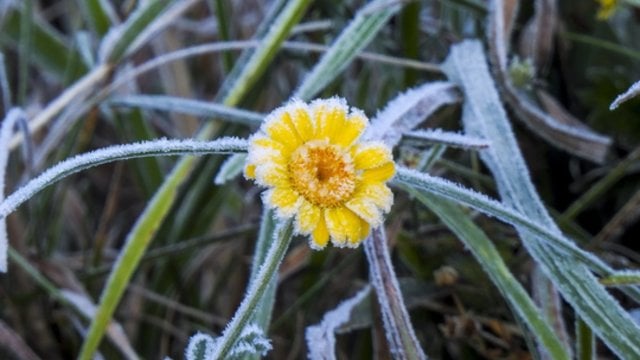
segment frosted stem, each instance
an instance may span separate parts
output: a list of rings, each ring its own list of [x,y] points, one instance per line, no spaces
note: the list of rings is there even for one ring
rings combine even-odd
[[[292,236],[293,226],[291,221],[286,221],[288,222],[279,224],[275,234],[276,238],[272,243],[263,263],[260,268],[255,278],[251,280],[248,290],[234,316],[227,326],[217,343],[217,345],[210,359],[223,359],[228,355],[241,334],[243,329],[249,323],[258,303],[269,286],[273,277],[277,275],[276,271],[279,267],[290,244]]]

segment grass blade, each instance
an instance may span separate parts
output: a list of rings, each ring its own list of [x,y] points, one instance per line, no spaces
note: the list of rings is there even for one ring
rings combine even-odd
[[[547,350],[552,359],[570,359],[569,353],[565,350],[564,345],[558,338],[551,327],[547,324],[527,292],[511,273],[493,244],[481,229],[472,222],[468,215],[452,202],[448,200],[441,199],[433,195],[410,188],[409,193],[413,195],[421,202],[431,210],[449,227],[471,252],[517,314],[529,326],[531,331],[537,339]]]
[[[177,189],[186,179],[195,165],[195,160],[191,157],[183,157],[173,169],[140,216],[127,238],[127,243],[124,250],[131,249],[130,263],[120,261],[114,265],[112,287],[107,286],[104,290],[98,311],[98,315],[92,323],[87,339],[83,345],[82,356],[86,359],[90,358],[97,348],[105,330],[105,326],[109,321],[122,295],[122,291],[131,276],[146,248],[176,200]],[[235,106],[250,89],[254,82],[264,71],[275,55],[275,51],[301,16],[310,0],[295,0],[288,3],[285,8],[275,20],[262,42],[263,47],[257,49],[242,71],[228,95],[224,97],[223,103],[228,106]],[[203,128],[197,135],[197,139],[207,139],[213,137],[220,129],[212,123]]]
[[[488,150],[481,153],[481,157],[489,167],[497,181],[499,191],[505,203],[557,234],[561,235],[559,230],[547,212],[530,181],[528,172],[494,85],[486,63],[486,59],[480,43],[475,41],[467,41],[453,47],[445,66],[445,72],[464,89],[466,99],[463,116],[467,133],[487,138],[493,144]],[[559,290],[565,299],[594,331],[600,336],[615,353],[624,358],[633,358],[640,357],[640,344],[633,340],[640,338],[640,329],[614,298],[601,286],[585,265],[574,258],[568,258],[558,251],[555,243],[550,243],[527,229],[516,226],[526,248]]]
[[[385,228],[379,227],[372,231],[370,238],[363,244],[369,265],[371,282],[375,289],[380,306],[387,340],[392,357],[396,359],[427,359],[420,346],[410,321],[397,278],[393,269],[386,239]]]
[[[144,109],[174,112],[211,118],[217,118],[234,123],[251,126],[258,126],[264,118],[263,114],[222,105],[214,103],[170,96],[158,95],[128,95],[126,96],[113,98],[106,103],[115,107],[135,107]]]
[[[89,168],[114,161],[153,156],[171,156],[188,154],[192,155],[222,153],[231,153],[245,151],[247,146],[246,141],[236,138],[223,138],[209,142],[189,140],[170,140],[164,139],[133,144],[112,146],[72,157],[48,169],[43,173],[30,181],[18,190],[13,193],[0,203],[0,218],[4,218],[22,204],[43,189],[60,180],[70,175]]]
[[[315,66],[312,71],[304,80],[302,84],[296,91],[294,96],[306,100],[312,98],[330,83],[355,57],[360,51],[365,48],[387,22],[401,7],[396,4],[391,4],[386,0],[377,0],[360,9],[352,21],[341,33],[327,52]]]

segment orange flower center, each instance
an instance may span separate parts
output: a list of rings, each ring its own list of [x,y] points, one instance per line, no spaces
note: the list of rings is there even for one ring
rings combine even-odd
[[[305,143],[292,154],[288,167],[291,182],[295,190],[307,200],[313,204],[322,207],[333,207],[341,205],[354,193],[356,186],[356,172],[349,154],[340,147],[331,144],[324,140],[316,140]]]

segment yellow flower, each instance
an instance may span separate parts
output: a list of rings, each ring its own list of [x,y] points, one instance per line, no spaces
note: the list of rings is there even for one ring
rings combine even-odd
[[[598,4],[599,2],[600,7],[597,13],[597,18],[600,20],[606,20],[610,18],[615,12],[617,7],[618,7],[618,0],[597,0]]]
[[[357,247],[368,235],[371,228],[381,225],[383,214],[389,211],[393,201],[393,194],[385,184],[396,172],[390,149],[381,142],[357,142],[368,124],[368,118],[359,110],[348,107],[343,98],[319,99],[308,104],[295,100],[273,111],[265,120],[259,131],[250,138],[245,176],[268,188],[263,195],[263,202],[276,211],[277,216],[284,219],[295,217],[295,228],[297,233],[310,235],[310,246],[315,249],[323,249],[330,239],[335,246]]]

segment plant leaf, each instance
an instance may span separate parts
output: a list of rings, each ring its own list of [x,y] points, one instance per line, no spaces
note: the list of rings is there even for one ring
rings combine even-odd
[[[443,106],[456,103],[460,101],[460,97],[453,84],[448,82],[433,82],[424,84],[409,90],[399,95],[388,103],[383,110],[376,115],[371,121],[371,124],[363,136],[364,141],[370,139],[382,141],[393,148],[400,140],[403,134],[412,130]]]
[[[311,99],[323,89],[344,70],[360,51],[366,47],[387,22],[400,8],[397,3],[390,2],[386,0],[376,0],[361,8],[350,23],[340,34],[329,49],[306,77],[301,85],[296,91],[294,97],[306,100]]]
[[[352,312],[357,305],[367,298],[370,292],[370,287],[366,286],[351,298],[342,302],[334,309],[324,314],[322,321],[315,325],[306,328],[305,335],[309,351],[308,356],[311,360],[331,360],[336,359],[335,352],[335,342],[336,344],[335,334],[339,328],[350,320]]]
[[[463,119],[468,133],[487,138],[493,144],[488,150],[480,153],[481,157],[496,178],[498,189],[505,203],[547,228],[553,233],[561,236],[560,231],[550,217],[538,196],[529,178],[528,171],[520,152],[489,72],[481,44],[476,41],[466,41],[453,47],[444,67],[446,73],[463,88],[466,98],[463,113]],[[540,236],[523,227],[516,226],[525,247],[547,275],[558,288],[565,299],[585,321],[605,342],[615,353],[624,358],[640,357],[640,344],[633,340],[640,338],[640,329],[614,298],[601,286],[585,264],[564,256]]]

